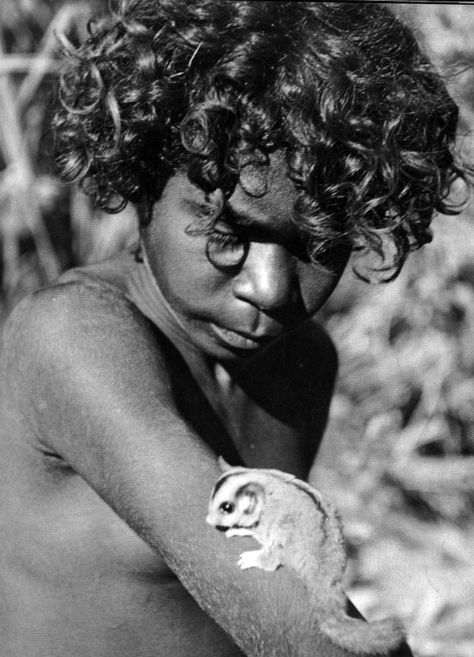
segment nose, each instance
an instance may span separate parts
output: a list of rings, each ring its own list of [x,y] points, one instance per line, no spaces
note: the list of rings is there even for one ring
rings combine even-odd
[[[296,300],[295,271],[294,257],[281,245],[272,243],[252,242],[245,260],[240,270],[233,280],[233,292],[235,297],[248,302],[262,310],[271,311],[292,303]]]

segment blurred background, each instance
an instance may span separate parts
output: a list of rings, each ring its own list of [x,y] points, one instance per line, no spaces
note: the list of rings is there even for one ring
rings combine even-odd
[[[350,268],[320,316],[333,338],[340,353],[340,373],[320,465],[312,475],[333,497],[344,519],[350,558],[346,579],[347,591],[360,609],[371,619],[394,613],[401,615],[408,628],[411,645],[417,657],[472,657],[474,650],[474,204],[471,200],[459,217],[435,217],[433,243],[411,257],[399,278],[391,284],[371,286],[356,279]],[[0,324],[23,295],[54,279],[65,268],[103,259],[137,238],[134,212],[132,207],[117,215],[106,215],[94,209],[83,193],[61,183],[54,175],[50,121],[59,61],[59,35],[66,34],[74,42],[83,37],[88,16],[99,8],[102,0],[1,0],[0,9]],[[389,7],[413,28],[420,43],[446,79],[449,90],[461,108],[458,148],[463,158],[474,164],[474,4],[464,3],[393,3]]]

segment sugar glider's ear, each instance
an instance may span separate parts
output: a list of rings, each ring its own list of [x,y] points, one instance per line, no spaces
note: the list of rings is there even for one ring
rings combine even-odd
[[[226,472],[227,470],[231,469],[232,466],[229,465],[222,456],[219,456],[218,459],[218,465],[220,469],[222,472]]]

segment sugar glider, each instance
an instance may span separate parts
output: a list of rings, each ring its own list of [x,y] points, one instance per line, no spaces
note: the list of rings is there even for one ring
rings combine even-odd
[[[388,655],[403,643],[404,633],[398,620],[390,618],[370,623],[346,615],[346,599],[341,583],[346,564],[346,556],[341,522],[336,511],[325,497],[307,483],[281,471],[228,466],[222,458],[218,460],[223,473],[212,491],[206,522],[230,536],[251,536],[261,544],[261,549],[243,552],[237,562],[241,569],[256,568],[272,571],[283,565],[293,569],[308,590],[322,630],[335,644],[356,655]]]

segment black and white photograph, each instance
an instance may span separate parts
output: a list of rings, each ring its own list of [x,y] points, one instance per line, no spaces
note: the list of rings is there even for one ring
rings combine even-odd
[[[0,657],[473,657],[474,650],[474,2],[343,2],[267,0],[0,0]]]

